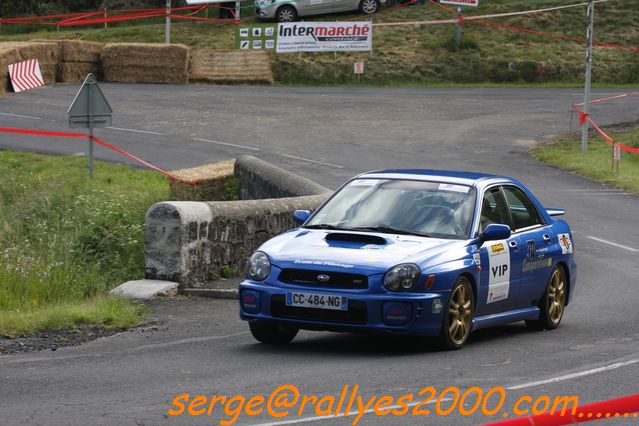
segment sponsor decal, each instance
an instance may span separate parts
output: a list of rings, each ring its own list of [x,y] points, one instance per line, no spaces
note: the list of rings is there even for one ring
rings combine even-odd
[[[573,247],[572,242],[568,233],[564,233],[562,234],[558,234],[558,240],[561,247],[562,253],[563,254],[568,254],[573,253]]]
[[[439,186],[439,190],[446,191],[465,193],[468,193],[470,189],[468,186],[451,184],[441,183]]]
[[[345,264],[327,261],[311,260],[295,260],[294,263],[297,264],[311,265],[326,266],[336,267],[340,268],[349,269],[354,268],[354,265],[349,264]]]
[[[486,303],[491,303],[507,299],[509,294],[511,261],[510,263],[510,250],[505,240],[491,244],[489,250],[490,252],[488,270],[489,277],[488,294]]]
[[[535,270],[544,268],[548,268],[552,266],[552,258],[545,258],[545,254],[535,249],[536,245],[534,240],[527,240],[527,248],[528,248],[526,257],[523,262],[522,269],[523,272],[531,272]]]
[[[490,249],[491,255],[498,255],[503,252],[505,251],[506,245],[506,244],[502,242],[502,243],[491,244]]]
[[[304,22],[282,23],[278,24],[276,47],[276,53],[282,53],[308,51],[372,51],[372,22],[367,22]]]
[[[276,24],[250,24],[252,25],[237,27],[235,33],[235,48],[244,50],[253,49],[261,50],[264,49],[275,49],[276,41]]]

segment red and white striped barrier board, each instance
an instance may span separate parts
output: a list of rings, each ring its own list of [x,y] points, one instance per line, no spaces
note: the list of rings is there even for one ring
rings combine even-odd
[[[38,59],[29,60],[9,65],[9,75],[15,92],[19,92],[35,88],[44,86],[44,83],[39,64]]]

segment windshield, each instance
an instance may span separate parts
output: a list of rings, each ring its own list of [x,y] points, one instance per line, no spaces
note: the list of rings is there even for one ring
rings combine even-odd
[[[356,179],[345,186],[328,202],[317,213],[305,227],[309,228],[336,229],[419,235],[429,237],[451,239],[466,239],[470,231],[475,194],[475,189],[464,185],[406,180]]]

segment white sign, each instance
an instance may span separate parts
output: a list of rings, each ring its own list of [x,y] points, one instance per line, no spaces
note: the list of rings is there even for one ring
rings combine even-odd
[[[196,5],[209,4],[213,4],[226,2],[229,0],[186,0],[187,5]]]
[[[447,4],[457,6],[475,6],[473,7],[479,6],[479,0],[440,0],[440,3],[445,4]]]
[[[372,51],[372,22],[305,22],[283,23],[278,24],[278,32],[276,46],[276,53],[285,53],[307,51],[311,52],[326,51]]]
[[[617,144],[616,143],[613,147],[614,159],[616,161],[620,161],[621,159],[621,150],[619,145]]]
[[[364,72],[364,62],[355,62],[354,65],[354,74],[363,74]]]
[[[487,299],[486,303],[491,303],[506,299],[508,299],[510,282],[510,256],[509,247],[505,239],[500,241],[493,241],[486,244],[488,251],[488,261],[489,285]]]

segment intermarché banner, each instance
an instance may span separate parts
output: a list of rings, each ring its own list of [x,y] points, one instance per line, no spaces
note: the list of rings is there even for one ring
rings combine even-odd
[[[372,22],[304,22],[282,23],[278,24],[276,44],[276,53],[302,52],[351,51],[372,51]]]

